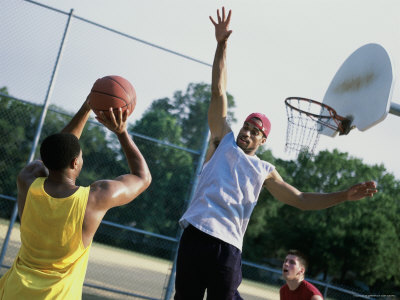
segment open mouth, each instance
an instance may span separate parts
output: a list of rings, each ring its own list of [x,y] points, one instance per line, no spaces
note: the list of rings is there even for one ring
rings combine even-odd
[[[246,138],[242,137],[238,137],[240,138],[238,139],[241,144],[243,144],[247,145],[249,142]]]

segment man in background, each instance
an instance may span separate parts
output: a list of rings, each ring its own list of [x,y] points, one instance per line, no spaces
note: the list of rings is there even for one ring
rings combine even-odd
[[[282,271],[283,277],[286,281],[285,285],[281,287],[280,292],[280,300],[323,300],[323,297],[319,290],[312,284],[305,280],[305,273],[308,265],[306,257],[300,251],[296,250],[289,250],[287,254],[282,267]]]

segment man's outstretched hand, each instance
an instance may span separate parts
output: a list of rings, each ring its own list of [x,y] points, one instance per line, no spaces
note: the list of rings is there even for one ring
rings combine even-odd
[[[228,15],[226,18],[225,12],[225,8],[223,6],[222,9],[222,19],[219,10],[217,10],[217,14],[218,22],[215,21],[211,16],[209,17],[211,21],[215,27],[215,33],[216,39],[218,43],[226,41],[229,37],[233,30],[229,30],[229,26],[231,15],[231,10],[229,10]]]
[[[361,183],[351,186],[347,191],[347,200],[350,201],[356,201],[362,199],[366,197],[372,197],[376,192],[377,194],[376,183],[373,181],[369,181],[367,182]]]

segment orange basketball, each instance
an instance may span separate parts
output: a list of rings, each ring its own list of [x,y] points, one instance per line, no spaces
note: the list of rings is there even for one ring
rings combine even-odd
[[[91,90],[89,100],[89,105],[98,117],[101,110],[104,112],[107,117],[110,106],[115,111],[122,107],[122,112],[129,108],[129,115],[132,113],[136,105],[136,94],[135,90],[130,82],[124,78],[120,76],[111,75],[96,80]]]

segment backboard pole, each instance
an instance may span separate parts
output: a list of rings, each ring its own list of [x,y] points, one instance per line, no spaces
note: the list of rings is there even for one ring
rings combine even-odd
[[[400,116],[400,104],[399,104],[392,102],[391,103],[389,113],[393,114],[397,116]]]

